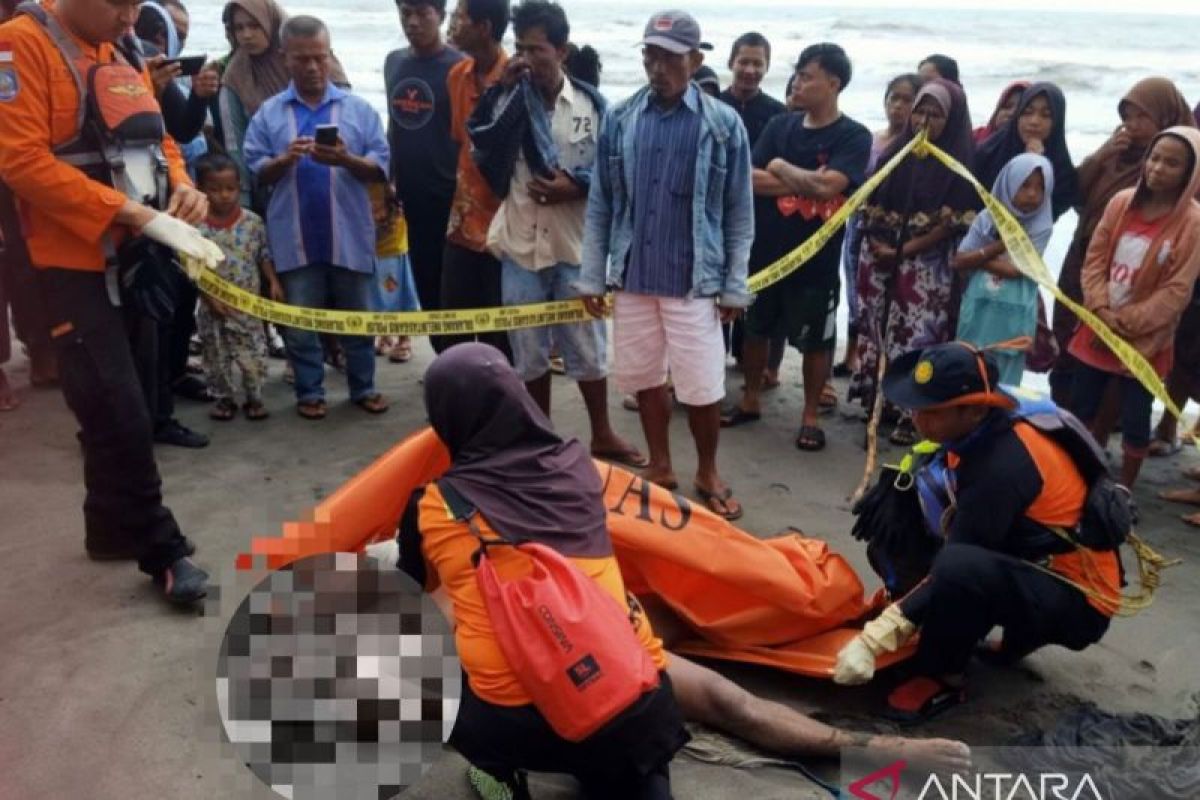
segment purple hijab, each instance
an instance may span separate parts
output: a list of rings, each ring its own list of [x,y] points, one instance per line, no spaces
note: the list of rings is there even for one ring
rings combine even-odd
[[[952,173],[934,158],[920,159],[909,155],[873,194],[871,202],[889,211],[907,215],[936,212],[946,207],[955,212],[977,209],[981,204],[975,191],[966,181]],[[928,96],[942,107],[947,119],[943,132],[933,143],[969,169],[973,168],[975,150],[973,129],[965,95],[959,85],[943,79],[933,79],[923,84],[914,101],[914,107]],[[905,133],[897,139],[879,159],[879,165],[885,164],[917,135],[910,118]]]
[[[599,557],[612,555],[600,479],[586,448],[578,440],[559,437],[499,349],[480,343],[463,343],[446,350],[427,369],[424,381],[425,402],[431,426],[449,450],[452,464],[441,479],[470,501],[496,532],[510,540],[526,539],[542,543],[567,556]]]

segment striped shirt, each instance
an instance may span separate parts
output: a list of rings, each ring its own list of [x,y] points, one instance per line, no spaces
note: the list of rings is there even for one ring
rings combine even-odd
[[[672,110],[663,111],[651,93],[646,111],[639,118],[636,131],[637,149],[632,195],[634,228],[624,285],[625,291],[664,297],[685,297],[693,286],[693,201],[701,119],[699,91],[695,85],[690,85],[681,103]]]

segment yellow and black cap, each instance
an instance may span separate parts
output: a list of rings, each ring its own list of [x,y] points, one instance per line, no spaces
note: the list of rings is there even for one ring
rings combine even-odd
[[[884,396],[892,403],[904,409],[921,410],[970,405],[1014,409],[1018,401],[1000,387],[998,366],[992,354],[967,343],[957,341],[911,351],[899,357],[888,367],[883,380]]]

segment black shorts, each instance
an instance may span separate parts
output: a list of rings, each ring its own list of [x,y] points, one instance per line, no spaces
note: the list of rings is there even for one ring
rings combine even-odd
[[[835,282],[830,286],[814,286],[796,285],[786,280],[766,289],[758,295],[748,311],[745,323],[748,334],[759,339],[784,339],[802,353],[832,350],[836,342],[836,314],[841,287]]]
[[[660,685],[583,742],[570,742],[560,737],[533,705],[508,707],[492,704],[475,695],[464,675],[462,701],[449,743],[472,764],[499,779],[508,780],[516,770],[570,774],[580,781],[586,798],[643,798],[647,800],[670,800],[669,764],[674,755],[689,739],[666,672],[660,673]]]

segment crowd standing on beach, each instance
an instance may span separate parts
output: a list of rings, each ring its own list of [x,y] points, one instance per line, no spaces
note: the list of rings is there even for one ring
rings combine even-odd
[[[852,56],[828,41],[801,47],[782,101],[760,90],[783,45],[753,31],[736,39],[725,62],[732,77],[723,91],[696,18],[683,11],[661,12],[646,24],[641,53],[647,81],[630,99],[608,104],[596,51],[575,41],[564,9],[546,0],[396,1],[408,47],[389,54],[383,67],[389,113],[383,120],[346,80],[327,26],[313,16],[289,16],[275,0],[229,0],[221,14],[231,52],[213,63],[196,63],[184,56],[190,20],[183,1],[0,0],[0,71],[0,256],[0,365],[10,357],[8,309],[29,358],[33,385],[59,384],[80,425],[85,464],[87,549],[92,558],[135,558],[172,601],[188,604],[204,595],[207,577],[162,499],[153,444],[204,447],[209,441],[174,418],[174,397],[210,402],[212,420],[264,420],[268,357],[285,358],[299,416],[317,423],[327,415],[326,366],[345,372],[351,403],[371,415],[390,408],[375,382],[378,359],[406,363],[415,342],[275,329],[197,291],[181,270],[157,269],[174,251],[211,260],[222,279],[279,302],[321,309],[392,311],[461,309],[580,299],[595,320],[470,337],[430,336],[436,354],[474,337],[503,354],[533,403],[513,398],[513,419],[537,429],[549,412],[553,371],[578,385],[590,424],[589,454],[636,469],[661,487],[678,488],[668,431],[673,405],[684,407],[699,461],[691,488],[710,512],[734,521],[744,512],[717,460],[721,428],[749,436],[789,344],[802,355],[803,387],[794,445],[811,454],[827,446],[821,416],[843,401],[874,409],[884,365],[957,339],[987,352],[999,382],[1018,386],[1026,369],[1049,373],[1055,402],[1077,414],[1101,443],[1119,426],[1123,444],[1120,482],[1132,488],[1145,457],[1179,449],[1173,418],[1151,430],[1152,395],[1067,307],[1044,308],[1037,286],[1014,265],[994,219],[970,184],[931,158],[907,158],[891,171],[853,218],[800,269],[753,296],[747,278],[799,247],[919,133],[976,175],[1043,252],[1059,216],[1074,208],[1080,219],[1058,283],[1148,360],[1180,405],[1200,391],[1200,301],[1193,300],[1200,260],[1200,141],[1195,113],[1168,77],[1142,77],[1116,103],[1110,140],[1077,164],[1066,144],[1068,98],[1055,84],[1014,78],[977,128],[968,107],[969,80],[948,55],[934,54],[880,88],[888,127],[871,133],[838,100],[854,76]],[[624,405],[640,414],[645,448],[618,436],[609,420],[609,363]],[[881,415],[893,444],[911,445],[927,430],[889,396]],[[835,363],[837,309],[844,297],[851,310],[843,360]],[[724,405],[728,359],[745,375],[742,396]],[[21,401],[0,368],[0,412]],[[678,748],[678,726],[661,729],[663,752]],[[832,378],[849,378],[849,396],[840,399]],[[511,55],[501,44],[511,24],[516,40]],[[1199,505],[1200,490],[1169,495]],[[986,368],[980,395],[995,395]],[[167,133],[148,135],[147,117]]]

